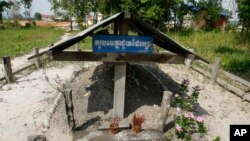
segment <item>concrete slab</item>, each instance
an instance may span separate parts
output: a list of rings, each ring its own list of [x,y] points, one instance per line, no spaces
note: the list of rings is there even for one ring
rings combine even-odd
[[[164,141],[164,134],[162,131],[158,130],[145,130],[139,133],[134,133],[130,130],[124,130],[115,135],[112,134],[108,131],[95,131],[90,133],[84,137],[80,139],[76,140],[77,141]]]

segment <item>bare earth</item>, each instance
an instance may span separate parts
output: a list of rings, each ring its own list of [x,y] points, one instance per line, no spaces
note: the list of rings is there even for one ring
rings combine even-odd
[[[28,136],[36,134],[41,134],[46,136],[49,141],[64,141],[75,140],[91,131],[95,130],[101,124],[110,120],[112,113],[112,100],[113,82],[112,78],[113,74],[112,66],[99,65],[96,69],[97,63],[87,62],[89,63],[51,63],[49,68],[41,69],[19,79],[15,83],[3,85],[0,89],[0,105],[1,109],[0,122],[0,141],[27,141]],[[177,93],[177,83],[184,79],[190,79],[191,86],[200,85],[202,89],[199,99],[200,106],[197,110],[197,113],[205,117],[205,123],[208,127],[208,140],[213,140],[216,136],[220,136],[223,141],[229,141],[229,124],[250,124],[250,104],[241,100],[241,99],[217,85],[210,85],[208,80],[198,73],[192,70],[187,70],[184,65],[176,65],[162,64],[152,65],[145,65],[148,69],[161,79],[168,89]],[[159,106],[160,102],[159,95],[162,89],[156,81],[145,72],[143,72],[140,65],[136,65],[128,67],[127,82],[127,87],[126,98],[127,102],[125,112],[126,120],[130,120],[132,113],[137,112],[144,113],[146,117],[146,121],[143,127],[149,129],[157,125],[157,118],[159,115]],[[62,84],[69,80],[72,74],[82,69],[80,73],[69,86],[73,91],[73,96],[74,100],[76,124],[80,133],[79,136],[76,132],[74,135],[70,134],[67,124],[66,115],[64,109],[64,100],[62,99],[51,121],[51,126],[49,130],[45,132],[42,125],[45,118],[48,113],[51,106],[58,93],[53,87],[59,87],[55,81],[58,76],[62,80]],[[46,76],[49,80],[49,83],[46,79]]]

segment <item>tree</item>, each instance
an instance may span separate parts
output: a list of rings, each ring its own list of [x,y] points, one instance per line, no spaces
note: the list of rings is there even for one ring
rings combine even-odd
[[[31,12],[32,0],[21,0],[21,2],[24,6],[25,10],[24,14],[25,13],[26,18],[30,19],[29,20],[30,22],[31,16],[30,17],[31,13],[30,15]]]
[[[85,16],[89,10],[87,7],[88,2],[92,2],[89,0],[49,0],[52,6],[52,10],[53,10],[56,16],[67,16],[69,20],[70,18],[71,24],[71,31],[72,29],[72,18],[75,17],[79,25],[82,23]]]
[[[210,27],[209,28],[213,27],[214,22],[218,20],[220,16],[220,12],[223,10],[222,5],[222,0],[200,0],[198,1],[194,0],[190,0],[189,2],[194,8],[191,10],[193,14],[195,19],[202,15],[204,20],[206,21],[206,27]]]
[[[240,0],[238,3],[238,9],[240,21],[241,22],[243,26],[242,30],[243,32],[246,27],[246,31],[249,31],[250,27],[250,1],[248,0]]]
[[[2,13],[5,9],[6,8],[10,8],[11,4],[11,2],[1,1],[0,2],[0,24],[4,22],[3,21]]]
[[[121,6],[122,0],[98,0],[98,11],[99,11],[105,16],[109,16],[116,13],[121,12],[122,8],[121,10]]]
[[[42,18],[42,17],[41,13],[35,13],[34,16],[35,20],[41,20]]]
[[[20,18],[20,5],[21,5],[20,1],[16,0],[11,0],[9,1],[13,4],[11,4],[10,14],[13,20],[14,20],[14,24],[17,26],[18,25],[18,21]]]

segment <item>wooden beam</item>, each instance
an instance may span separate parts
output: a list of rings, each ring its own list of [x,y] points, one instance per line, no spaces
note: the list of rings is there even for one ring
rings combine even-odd
[[[177,55],[173,54],[127,54],[109,53],[102,53],[84,52],[76,52],[67,51],[59,53],[54,54],[52,53],[53,60],[58,61],[92,61],[111,62],[151,62],[155,62],[162,63],[167,62]]]

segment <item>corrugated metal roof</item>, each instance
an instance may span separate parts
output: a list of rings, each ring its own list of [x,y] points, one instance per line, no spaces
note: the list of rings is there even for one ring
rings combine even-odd
[[[196,58],[196,59],[200,59],[207,62],[206,60],[199,56],[191,52],[187,49],[166,35],[155,28],[138,17],[132,14],[131,13],[131,18],[129,19],[129,23],[130,27],[135,29],[139,34],[144,35],[149,35],[153,36],[154,40],[153,42],[160,47],[169,51],[185,57],[186,57],[190,54],[194,54]],[[89,28],[88,28],[74,36],[55,45],[53,47],[46,51],[42,52],[38,55],[35,55],[28,58],[29,59],[31,59],[41,55],[45,54],[46,52],[53,51],[53,53],[58,53],[71,46],[75,44],[94,32],[97,29],[101,27],[105,26],[109,24],[115,20],[119,20],[122,16],[124,17],[125,12],[121,12],[114,15],[96,24]]]

